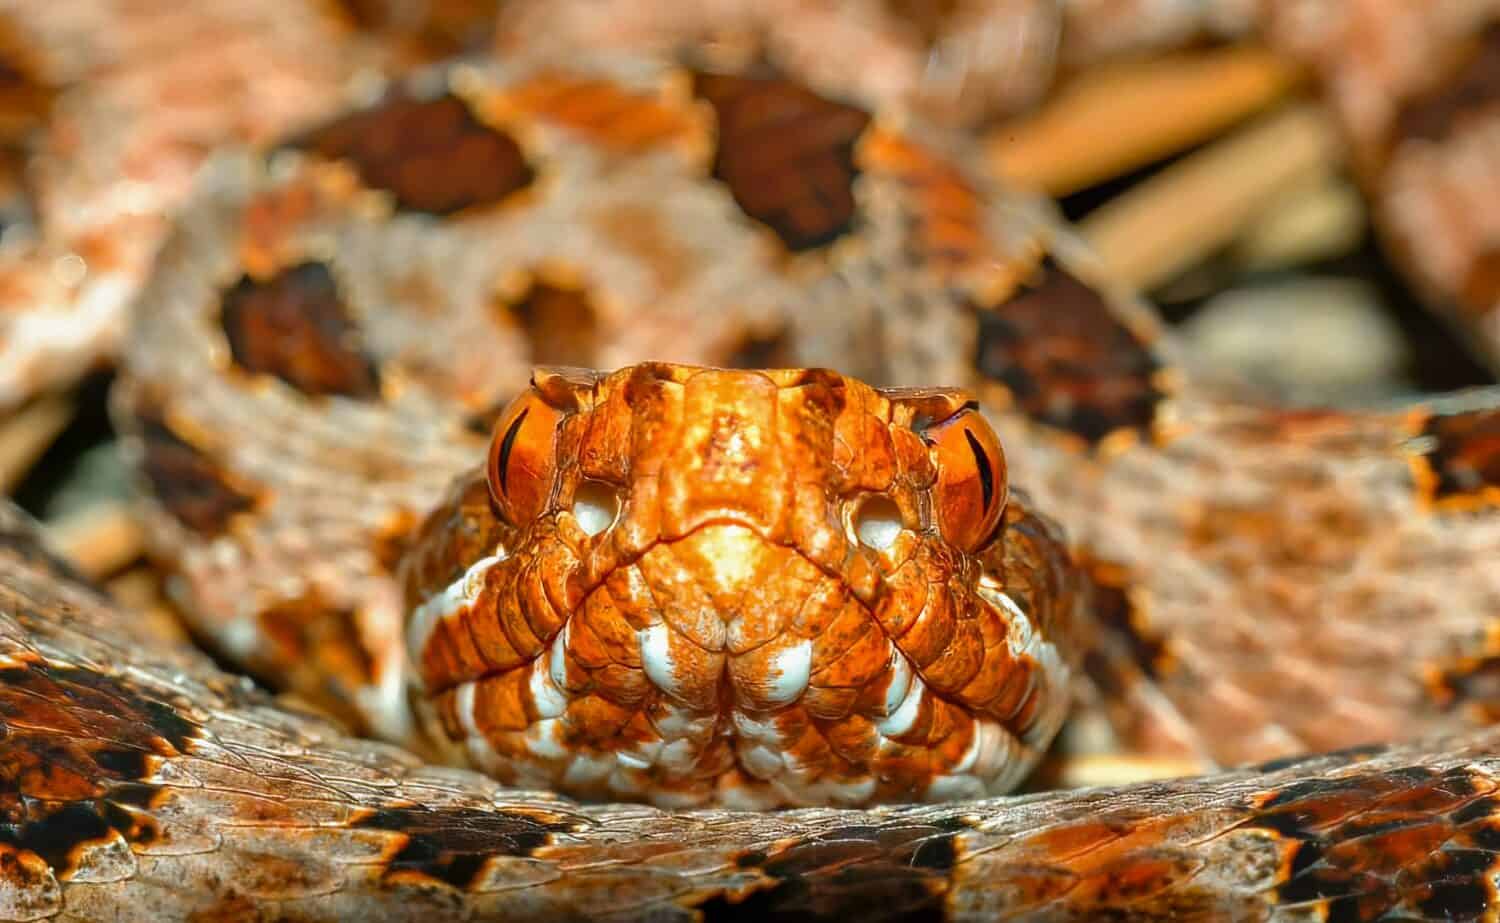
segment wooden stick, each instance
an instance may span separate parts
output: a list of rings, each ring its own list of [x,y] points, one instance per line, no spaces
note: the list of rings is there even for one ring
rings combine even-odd
[[[87,576],[100,578],[116,572],[139,558],[144,546],[144,538],[126,503],[119,502],[99,504],[68,515],[50,524],[49,529],[53,546]]]
[[[0,421],[0,495],[8,495],[22,479],[71,421],[75,411],[74,400],[68,395],[50,395],[38,399],[27,405],[8,419]]]
[[[1316,182],[1286,190],[1243,229],[1231,248],[1233,263],[1243,271],[1271,271],[1332,259],[1354,251],[1362,244],[1370,221],[1364,199],[1352,180],[1342,175],[1329,174],[1318,178]]]
[[[1123,173],[1212,138],[1231,125],[1275,103],[1301,80],[1301,72],[1285,59],[1259,47],[1241,46],[1206,52],[1184,53],[1102,67],[1086,72],[1060,89],[1038,113],[993,130],[987,145],[989,162],[1000,176],[1060,196]]]
[[[1100,754],[1073,756],[1063,761],[1058,778],[1058,788],[1078,788],[1121,785],[1160,779],[1195,775],[1210,771],[1211,767],[1197,761],[1185,758]]]
[[[1080,225],[1080,230],[1117,279],[1144,290],[1168,280],[1230,242],[1281,192],[1333,168],[1342,158],[1342,148],[1330,117],[1318,105],[1299,104],[1272,114],[1176,164],[1092,212]]]

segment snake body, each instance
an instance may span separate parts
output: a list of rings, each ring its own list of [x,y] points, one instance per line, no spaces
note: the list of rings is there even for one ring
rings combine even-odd
[[[888,807],[775,812],[585,804],[437,766],[271,699],[180,643],[156,637],[50,557],[16,513],[0,521],[7,780],[0,910],[10,918],[532,919],[786,917],[1121,919],[1477,919],[1493,912],[1495,738],[1490,721],[1500,552],[1500,396],[1487,392],[1394,410],[1304,411],[1265,405],[1186,358],[1144,305],[1109,282],[1042,203],[994,186],[963,144],[874,104],[863,90],[707,55],[689,65],[626,53],[579,62],[474,60],[357,93],[360,105],[263,151],[215,157],[142,290],[114,404],[154,545],[199,633],[230,658],[367,732],[420,745],[407,697],[408,634],[440,734],[460,739],[460,756],[513,782],[684,804],[864,803],[866,779],[812,787],[781,754],[805,755],[787,725],[769,736],[784,775],[769,797],[741,774],[712,796],[671,785],[671,762],[608,742],[562,761],[527,735],[541,717],[535,687],[481,715],[479,680],[452,629],[465,613],[433,602],[486,557],[524,563],[483,478],[454,483],[512,431],[502,409],[538,361],[614,367],[646,356],[707,364],[832,366],[886,386],[965,385],[992,421],[1014,481],[998,549],[1029,536],[1028,554],[913,557],[918,583],[944,567],[981,569],[1024,617],[1005,623],[1087,676],[1076,695],[1109,715],[1122,744],[1256,767],[1113,790]],[[913,706],[930,725],[941,704],[1021,753],[968,780],[949,772],[972,754],[939,754],[918,773],[892,763],[872,776],[911,797],[967,796],[1014,781],[1062,713],[1061,666],[1034,671],[1026,692],[964,685],[954,662],[1000,657],[992,611],[969,601],[967,621],[901,602],[875,662],[910,662],[929,692]],[[594,728],[639,685],[602,662],[657,632],[680,655],[691,628],[646,617],[623,647],[565,636],[562,724]],[[811,371],[793,387],[774,373],[719,378],[731,410],[767,386],[822,405],[785,426],[793,441],[841,394],[877,395],[849,378]],[[906,701],[852,649],[840,666],[871,681],[876,710],[838,709],[816,680],[803,693],[826,735],[838,715],[878,724]],[[573,444],[563,466],[640,491],[617,433]],[[952,545],[926,489],[943,489],[942,442],[934,466],[893,496],[905,526]],[[684,496],[732,482],[715,526],[742,528],[777,489],[724,475],[682,481]],[[869,459],[895,412],[839,438],[848,459]],[[711,584],[725,574],[687,530],[680,568]],[[748,668],[735,700],[779,706],[769,674]],[[591,619],[538,591],[512,613]],[[741,727],[729,762],[775,778]],[[682,427],[729,441],[759,431],[750,419]],[[813,451],[781,462],[830,496]],[[654,415],[611,404],[594,412],[602,429]],[[737,458],[678,434],[684,462]],[[1028,517],[1033,507],[1063,521],[1071,553]],[[669,668],[652,682],[680,700],[692,673]],[[973,516],[977,475],[966,482],[958,535]],[[789,628],[744,655],[794,648]],[[580,780],[559,765],[597,765],[603,752],[615,762]],[[923,445],[906,418],[897,445]]]

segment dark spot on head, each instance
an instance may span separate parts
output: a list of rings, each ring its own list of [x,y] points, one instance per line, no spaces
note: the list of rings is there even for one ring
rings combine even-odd
[[[254,499],[231,484],[213,458],[176,434],[165,422],[155,416],[137,416],[137,422],[143,446],[142,471],[150,485],[153,496],[163,509],[189,529],[203,536],[213,536],[223,533],[235,515],[250,510],[254,505]]]
[[[442,216],[468,209],[495,205],[534,182],[535,174],[519,145],[510,136],[478,120],[465,101],[450,93],[422,99],[405,88],[396,88],[379,103],[333,121],[291,142],[291,146],[308,150],[330,159],[349,161],[367,186],[390,193],[399,210]]]
[[[400,848],[386,860],[385,878],[412,876],[439,881],[462,890],[474,882],[489,859],[496,857],[527,857],[551,841],[553,834],[576,830],[582,819],[538,809],[485,811],[469,808],[428,808],[414,806],[379,809],[353,822],[352,828],[391,831],[405,837]]]
[[[498,309],[524,332],[531,349],[532,364],[590,367],[596,364],[600,345],[598,314],[586,292],[538,282],[532,284],[517,298],[498,305]]]
[[[1450,136],[1465,119],[1500,101],[1500,24],[1495,24],[1486,30],[1474,46],[1459,55],[1455,69],[1445,79],[1433,80],[1431,92],[1406,100],[1395,120],[1395,132],[1398,139],[1411,138],[1440,142]]]
[[[853,189],[858,173],[854,157],[855,144],[870,122],[870,115],[858,108],[825,99],[783,78],[697,73],[694,80],[695,93],[712,105],[718,121],[718,139],[712,175],[727,184],[733,197],[746,214],[770,228],[791,251],[811,250],[831,242],[853,229],[856,206]]]
[[[1038,278],[1004,304],[976,312],[979,325],[975,362],[980,374],[1006,388],[1018,410],[1035,421],[1070,432],[1094,445],[1115,430],[1147,431],[1163,395],[1152,381],[1160,366],[1148,345],[1116,317],[1103,296],[1049,260],[1043,264]]]
[[[1421,435],[1431,443],[1415,463],[1418,485],[1429,499],[1441,505],[1463,508],[1500,503],[1500,410],[1488,409],[1433,417],[1426,422]]]
[[[335,395],[368,400],[379,396],[379,380],[375,362],[361,350],[359,332],[347,313],[335,279],[326,264],[309,262],[289,268],[264,281],[243,277],[225,293],[222,303],[221,322],[235,362],[249,373],[272,375],[307,395]]]

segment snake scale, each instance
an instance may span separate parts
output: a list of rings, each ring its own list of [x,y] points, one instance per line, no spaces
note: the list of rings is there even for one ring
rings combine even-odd
[[[135,32],[79,43],[92,2],[6,11],[22,38],[0,47],[72,48],[82,90],[47,97],[53,171],[134,175],[118,198],[81,209],[54,176],[22,218],[41,230],[9,250],[7,293],[98,311],[96,329],[34,317],[6,342],[32,362],[8,398],[123,342],[113,406],[153,547],[199,638],[236,666],[297,695],[278,699],[124,610],[54,557],[22,514],[0,508],[1,916],[8,919],[1079,919],[1487,920],[1498,912],[1500,740],[1496,738],[1500,525],[1500,396],[1488,390],[1390,409],[1294,409],[1268,404],[1184,352],[1145,304],[1112,282],[1040,201],[997,185],[951,128],[1038,92],[1046,80],[996,79],[990,100],[915,79],[898,42],[855,68],[820,56],[862,5],[703,6],[703,23],[750,21],[750,51],[649,4],[516,5],[508,35],[542,36],[531,53],[472,57],[387,84],[373,74],[462,49],[474,32],[461,2],[414,22],[387,8],[171,11],[143,1]],[[1484,347],[1493,292],[1483,227],[1402,188],[1402,176],[1451,168],[1480,183],[1493,106],[1486,32],[1422,128],[1371,108],[1363,80],[1327,75],[1395,249]],[[1102,4],[995,4],[1002,31],[956,5],[952,25],[911,10],[935,48],[1028,28],[1070,29],[1059,59],[1203,29],[1284,28],[1298,4],[1189,4],[1180,21]],[[996,797],[1035,757],[1067,705],[1066,680],[1081,707],[1107,716],[1121,747],[1245,768],[1120,788]],[[797,641],[812,606],[759,643],[703,642],[664,589],[691,598],[828,599],[826,627]],[[473,650],[455,628],[507,591],[497,638],[526,668],[512,692],[506,655]],[[831,371],[707,372],[656,362],[617,373],[531,372],[537,363],[617,368],[647,357],[706,365],[826,367],[897,390],[878,392]],[[643,581],[602,616],[568,596],[592,569]],[[123,117],[192,68],[231,76],[166,98],[177,121]],[[682,746],[698,765],[728,759],[714,789],[663,791]],[[691,702],[735,701],[734,734],[695,738]],[[889,758],[869,780],[814,771],[869,746]],[[1473,29],[1480,4],[1435,4],[1430,34]],[[598,521],[575,505],[587,482],[614,488],[620,507]],[[477,691],[414,703],[409,670],[430,686],[466,679]],[[267,144],[213,156],[172,222],[198,160],[226,138]],[[735,653],[694,690],[693,651]],[[151,54],[192,34],[215,62]],[[575,11],[620,31],[579,38],[560,23]],[[527,733],[558,720],[587,759]],[[641,675],[687,711],[640,707]],[[713,562],[723,548],[767,558],[751,573]],[[503,782],[437,762],[488,759]],[[661,805],[569,799],[537,784]],[[1473,131],[1457,155],[1425,142]],[[574,614],[567,631],[536,627],[549,613]],[[829,799],[852,807],[759,808]],[[878,667],[907,664],[901,687]],[[119,306],[137,300],[128,335]]]

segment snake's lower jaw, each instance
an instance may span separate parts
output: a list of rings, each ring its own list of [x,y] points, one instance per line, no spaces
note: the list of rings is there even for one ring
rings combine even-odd
[[[441,735],[458,745],[469,762],[509,784],[557,789],[579,797],[645,800],[672,807],[707,804],[766,807],[973,797],[1010,788],[1024,775],[1057,726],[1049,715],[1031,713],[1019,737],[997,716],[964,703],[964,694],[981,681],[1022,703],[1040,692],[1034,675],[983,680],[985,650],[971,650],[971,682],[962,691],[934,688],[945,679],[939,666],[927,680],[871,604],[797,550],[769,541],[752,526],[716,521],[657,544],[589,590],[537,656],[512,667],[477,672],[431,696]],[[939,620],[962,608],[933,587],[929,604]],[[920,616],[900,624],[911,641],[941,628]],[[978,643],[981,633],[946,629],[951,649]],[[507,618],[502,596],[495,621],[520,627],[524,620]],[[434,598],[457,600],[464,593],[450,590]],[[462,579],[473,586],[485,582],[471,574]],[[481,600],[469,612],[489,609]]]

